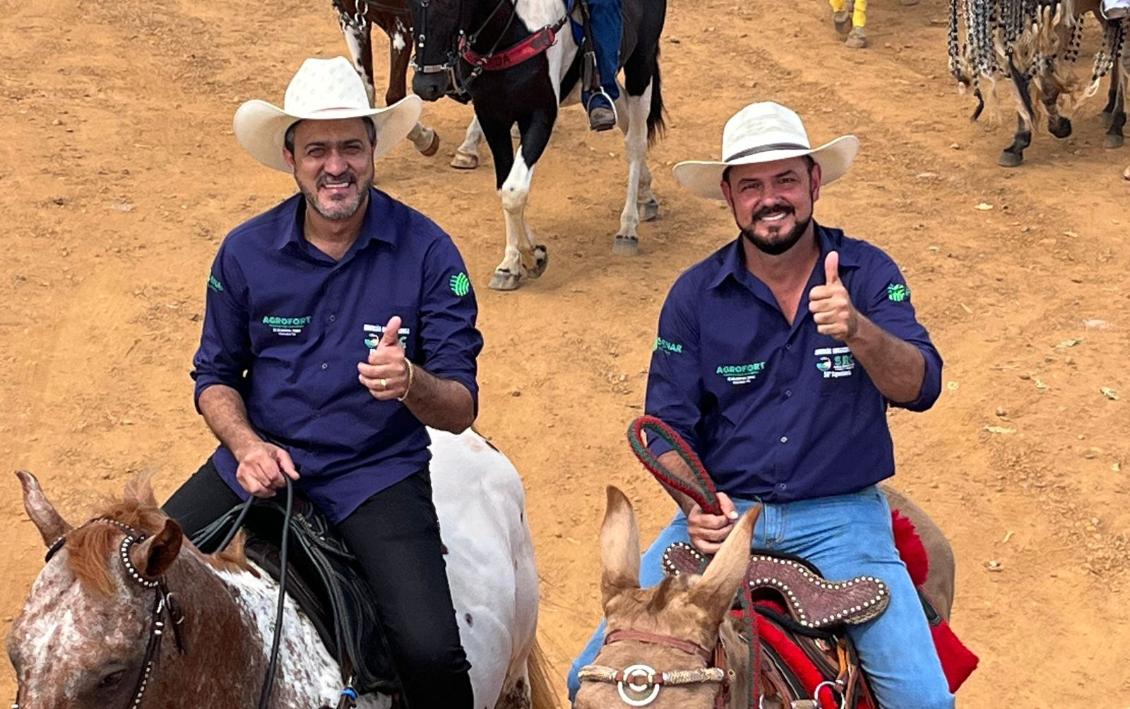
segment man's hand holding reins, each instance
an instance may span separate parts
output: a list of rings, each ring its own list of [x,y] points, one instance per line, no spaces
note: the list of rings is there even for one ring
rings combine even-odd
[[[839,276],[838,252],[832,251],[827,254],[824,264],[826,279],[825,285],[813,287],[809,294],[809,308],[819,333],[846,343],[856,335],[859,329],[859,317],[848,293]]]
[[[688,532],[693,545],[700,552],[707,555],[714,555],[720,548],[722,543],[732,531],[739,516],[731,499],[724,493],[718,491],[717,496],[723,515],[714,515],[703,511],[698,504],[693,504],[687,512]]]
[[[411,386],[410,371],[411,365],[407,359],[404,349],[399,342],[400,317],[394,316],[389,321],[376,348],[370,350],[367,362],[358,363],[359,379],[361,384],[367,388],[373,397],[380,401],[403,400]]]
[[[236,455],[239,464],[236,473],[237,482],[251,495],[263,498],[274,497],[276,490],[285,486],[285,477],[298,481],[299,475],[288,452],[280,447],[264,441],[257,441],[238,451]]]

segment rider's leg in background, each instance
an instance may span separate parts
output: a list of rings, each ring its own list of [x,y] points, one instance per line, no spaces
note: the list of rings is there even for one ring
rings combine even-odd
[[[754,545],[794,554],[811,560],[829,580],[842,580],[857,576],[873,576],[886,582],[891,594],[890,605],[877,619],[849,628],[849,634],[857,649],[876,699],[882,707],[914,707],[922,709],[948,709],[954,706],[954,697],[949,691],[917,593],[894,545],[890,510],[885,497],[876,487],[872,486],[853,494],[765,506]]]
[[[619,96],[617,77],[619,69],[619,56],[622,34],[622,19],[620,5],[620,0],[588,0],[591,17],[592,35],[594,40],[597,69],[603,94],[584,91],[582,98],[583,103],[590,116],[590,123],[593,123],[593,112],[598,109],[607,112],[608,117],[601,117],[600,125],[592,125],[593,129],[605,130],[615,126],[615,115],[613,103]]]
[[[438,520],[433,502],[429,473],[425,470],[374,494],[337,526],[338,530],[358,559],[367,580],[371,585],[409,706],[413,709],[447,708],[471,709],[474,703],[468,671],[470,667],[461,643],[444,560]]]
[[[222,479],[210,457],[199,470],[195,473],[179,488],[172,495],[162,508],[167,515],[178,523],[185,535],[189,537],[241,503],[241,499]]]

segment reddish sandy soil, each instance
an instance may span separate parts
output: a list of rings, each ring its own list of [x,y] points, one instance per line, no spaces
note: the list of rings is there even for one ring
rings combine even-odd
[[[877,0],[870,10],[871,48],[856,52],[839,45],[823,2],[672,0],[662,56],[670,131],[651,154],[663,215],[641,228],[642,252],[636,259],[610,256],[626,171],[617,134],[589,135],[579,109],[567,109],[535,179],[530,218],[553,256],[546,276],[515,293],[491,293],[484,285],[502,253],[503,227],[490,169],[458,174],[445,166],[470,112],[450,101],[427,106],[426,117],[446,139],[437,158],[421,158],[405,143],[377,167],[381,186],[437,219],[457,239],[478,287],[487,346],[481,361],[482,410],[478,426],[512,457],[525,479],[542,580],[541,639],[560,677],[598,618],[596,539],[606,483],[621,485],[637,504],[646,538],[670,515],[670,505],[629,454],[622,431],[640,410],[657,310],[674,276],[734,235],[728,212],[679,190],[668,169],[676,160],[716,155],[723,120],[748,101],[775,98],[803,114],[816,141],[851,131],[862,138],[863,154],[849,177],[825,191],[817,215],[887,249],[905,267],[920,312],[946,359],[944,395],[927,415],[891,414],[900,464],[897,479],[952,534],[959,574],[954,626],[983,661],[960,695],[962,706],[1130,706],[1130,620],[1127,572],[1130,374],[1119,362],[1130,353],[1127,279],[1130,184],[1120,178],[1128,153],[1103,150],[1098,101],[1078,110],[1075,136],[1062,142],[1040,133],[1023,168],[1009,172],[994,165],[1013,124],[1005,101],[1001,126],[968,123],[971,101],[956,94],[945,70],[945,2],[926,0],[914,8]],[[291,179],[265,170],[240,151],[230,132],[232,111],[252,96],[276,100],[302,57],[345,52],[329,2],[210,3],[169,0],[0,1],[0,211],[9,225],[0,295],[0,448],[6,469],[33,469],[66,516],[79,521],[137,471],[151,470],[163,496],[199,465],[213,441],[192,407],[188,371],[199,332],[207,268],[225,231],[292,192]],[[16,616],[43,557],[41,543],[21,508],[16,479],[1,479],[0,631]],[[14,692],[10,669],[0,673],[0,696]]]

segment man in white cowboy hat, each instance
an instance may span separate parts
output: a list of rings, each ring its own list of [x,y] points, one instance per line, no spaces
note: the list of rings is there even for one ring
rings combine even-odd
[[[671,490],[680,511],[641,559],[641,585],[653,585],[661,579],[660,555],[673,541],[690,541],[703,553],[714,554],[743,511],[762,502],[753,545],[808,558],[831,580],[874,575],[890,587],[891,603],[879,618],[849,630],[882,707],[948,708],[954,705],[919,598],[893,543],[891,512],[876,483],[894,474],[892,443],[886,419],[888,405],[919,411],[929,408],[940,394],[942,360],[916,316],[904,277],[890,257],[876,247],[814,222],[813,208],[823,186],[845,175],[858,150],[858,139],[848,135],[813,149],[799,116],[783,106],[768,102],[746,106],[728,121],[723,131],[722,160],[683,162],[674,167],[675,178],[692,193],[728,203],[740,236],[679,276],[662,308],[647,386],[646,411],[670,424],[701,458],[719,488],[724,515],[709,515],[683,494]],[[652,440],[649,447],[667,467],[687,471],[678,454],[661,440]],[[594,657],[602,642],[599,631],[574,667],[569,684],[576,690],[575,672]]]
[[[234,229],[222,243],[208,278],[203,332],[193,371],[197,407],[221,443],[212,456],[166,503],[165,510],[191,534],[249,496],[272,497],[288,478],[335,526],[353,550],[373,590],[408,704],[413,708],[473,706],[469,666],[459,639],[428,475],[429,438],[424,426],[458,432],[472,425],[477,409],[476,359],[483,341],[475,325],[477,306],[461,256],[449,236],[427,218],[373,187],[374,161],[400,143],[419,117],[421,101],[413,95],[385,109],[370,108],[363,82],[345,58],[307,59],[289,84],[282,109],[257,99],[241,105],[234,116],[236,140],[261,164],[293,174],[299,193]]]

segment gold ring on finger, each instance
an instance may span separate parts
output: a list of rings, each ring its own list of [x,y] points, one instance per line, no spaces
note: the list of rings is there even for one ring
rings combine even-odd
[[[381,378],[379,381],[381,390],[386,389],[387,389],[388,382],[387,378]]]

